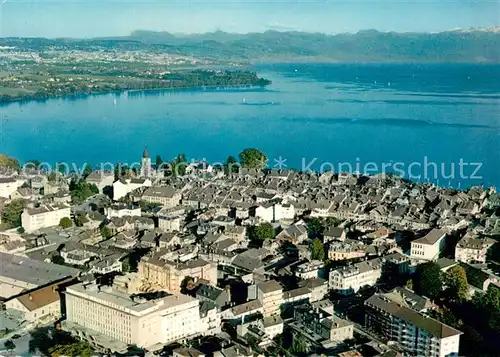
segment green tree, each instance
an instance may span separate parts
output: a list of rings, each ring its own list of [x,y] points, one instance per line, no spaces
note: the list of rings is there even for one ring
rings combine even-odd
[[[312,260],[318,260],[323,261],[325,258],[325,253],[324,246],[320,239],[316,238],[312,242],[310,246],[311,256]]]
[[[163,162],[163,161],[160,155],[157,155],[155,161],[155,163],[157,168],[162,166]]]
[[[88,177],[93,171],[93,169],[91,165],[86,163],[84,164],[84,168],[82,174],[82,175],[84,179]]]
[[[436,299],[440,294],[442,290],[442,278],[440,268],[436,263],[432,262],[428,262],[420,265],[417,268],[416,282],[415,286],[418,294],[424,295],[432,299]]]
[[[20,167],[19,161],[16,159],[3,154],[0,154],[0,167],[5,167],[11,169],[19,169]]]
[[[74,342],[74,343],[63,345],[56,345],[52,347],[48,351],[52,357],[66,356],[70,356],[89,357],[94,356],[95,353],[89,344],[82,342]]]
[[[5,205],[4,209],[2,213],[2,222],[6,224],[10,228],[17,227],[21,225],[21,215],[25,207],[26,202],[22,199],[14,199],[9,204]]]
[[[256,169],[261,170],[266,166],[267,162],[267,158],[266,154],[259,150],[254,148],[247,148],[242,151],[239,155],[241,165],[245,168]]]
[[[452,311],[449,309],[445,308],[440,312],[433,310],[432,309],[431,316],[432,317],[449,326],[459,329],[463,327],[463,323],[460,319],[456,317]]]
[[[469,291],[466,272],[461,266],[455,266],[450,269],[444,274],[444,283],[446,287],[446,292],[449,297],[454,300],[463,301],[468,298],[468,291]]]
[[[106,239],[108,239],[112,237],[113,235],[111,229],[108,227],[102,227],[101,230],[101,236]]]
[[[254,227],[253,232],[254,238],[261,241],[273,239],[275,236],[275,232],[274,228],[271,223],[265,222]]]
[[[227,173],[234,173],[238,171],[239,164],[234,156],[229,156],[226,161],[226,165],[225,165]]]
[[[71,219],[68,217],[64,217],[60,219],[59,226],[64,229],[70,228],[73,225]]]
[[[297,333],[294,337],[292,342],[291,351],[292,353],[301,355],[302,354],[307,354],[308,352],[308,346],[306,341],[303,335]]]
[[[17,231],[19,234],[23,234],[25,233],[25,229],[23,227],[19,227],[18,226]]]
[[[90,184],[81,179],[79,180],[71,180],[69,187],[70,193],[73,203],[78,204],[83,202],[90,197],[100,192],[95,184]]]
[[[173,177],[184,176],[185,175],[187,166],[186,158],[186,154],[180,154],[172,161],[171,165],[171,169]]]
[[[325,228],[324,222],[319,218],[317,217],[312,217],[307,220],[307,226],[308,234],[309,238],[313,239],[316,238],[321,237],[324,232]]]
[[[15,350],[16,346],[13,341],[9,339],[10,340],[5,341],[4,344],[5,349],[7,349],[9,351]]]
[[[65,262],[64,258],[61,255],[57,254],[53,254],[51,258],[51,262],[55,264],[63,265]]]

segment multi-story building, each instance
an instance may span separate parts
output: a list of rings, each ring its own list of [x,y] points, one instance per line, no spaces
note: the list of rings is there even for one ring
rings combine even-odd
[[[25,232],[30,233],[38,230],[44,228],[51,227],[59,225],[61,218],[66,217],[70,218],[70,207],[63,205],[58,206],[56,205],[44,205],[34,208],[25,208],[21,216],[22,227],[24,228]]]
[[[471,264],[485,264],[488,250],[495,244],[494,240],[486,238],[486,239],[475,238],[475,237],[469,235],[465,235],[457,244],[455,248],[455,260],[466,263]]]
[[[133,191],[143,187],[149,187],[153,184],[149,178],[129,178],[127,179],[121,179],[113,183],[113,198],[115,201],[120,199],[124,197]]]
[[[366,251],[362,249],[360,244],[354,243],[347,243],[335,241],[329,243],[328,258],[333,261],[346,260],[363,257],[366,255]]]
[[[331,341],[340,342],[353,338],[353,330],[354,326],[352,322],[342,319],[324,309],[320,308],[321,302],[312,305],[307,303],[294,308],[294,322],[298,324],[311,334],[321,336],[323,339]]]
[[[433,229],[423,237],[415,240],[411,242],[411,250],[410,255],[412,259],[425,260],[429,261],[438,259],[440,254],[443,250],[445,246],[446,240],[446,232],[438,229]]]
[[[305,280],[306,279],[312,279],[320,277],[320,273],[323,269],[325,264],[321,261],[315,260],[312,261],[308,262],[298,265],[295,274],[298,278]]]
[[[459,340],[461,332],[436,320],[419,313],[405,304],[404,300],[397,302],[390,299],[387,294],[380,295],[376,294],[365,301],[365,323],[368,328],[382,336],[388,340],[397,342],[405,352],[412,356],[447,357],[454,357],[458,356],[459,346]]]
[[[280,306],[282,302],[283,294],[282,288],[280,284],[274,280],[268,280],[270,281],[262,282],[257,284],[257,298],[262,304],[264,317],[269,316],[275,315],[280,313]]]
[[[87,335],[92,336],[92,331],[127,344],[135,344],[141,347],[147,347],[160,343],[165,344],[195,336],[200,333],[200,327],[199,300],[185,295],[171,295],[155,300],[147,300],[139,298],[133,298],[110,287],[99,287],[95,284],[87,286],[80,284],[66,288],[66,298],[67,321],[71,324],[73,330],[83,329]]]
[[[179,205],[181,198],[181,192],[175,188],[166,186],[159,187],[151,187],[147,189],[142,196],[142,200],[152,203],[158,203],[166,208],[170,208]]]
[[[1,177],[0,180],[0,197],[6,198],[10,198],[13,193],[17,191],[19,185],[18,184],[16,180],[16,179],[9,177]]]
[[[109,218],[116,217],[120,218],[128,216],[132,217],[137,216],[141,216],[141,209],[139,206],[120,204],[116,204],[105,208],[105,213],[108,219]]]
[[[365,286],[373,286],[383,277],[388,280],[392,280],[408,273],[409,269],[409,263],[406,257],[398,253],[394,253],[389,255],[374,259],[365,261],[337,269],[330,272],[329,282],[330,288],[340,294],[347,295],[355,293],[361,288]]]
[[[207,280],[210,284],[215,286],[217,283],[217,267],[215,263],[205,261],[201,259],[192,260],[185,263],[178,263],[166,260],[153,256],[148,256],[141,259],[138,265],[138,274],[146,283],[175,294],[180,292],[181,284],[187,276],[196,280],[202,279]]]

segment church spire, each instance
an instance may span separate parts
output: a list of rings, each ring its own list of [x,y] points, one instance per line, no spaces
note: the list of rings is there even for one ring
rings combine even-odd
[[[148,158],[150,157],[147,149],[147,145],[144,149],[143,154],[143,158]]]

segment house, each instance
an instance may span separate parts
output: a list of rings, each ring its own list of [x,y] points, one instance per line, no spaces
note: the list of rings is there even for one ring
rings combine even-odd
[[[307,262],[301,264],[296,267],[295,275],[300,279],[304,280],[305,279],[314,279],[320,277],[321,273],[324,268],[324,264],[322,261],[314,260],[313,261]]]
[[[466,263],[473,264],[482,264],[486,263],[486,260],[488,251],[496,242],[495,240],[487,238],[483,239],[479,238],[476,238],[469,234],[467,234],[461,239],[460,239],[455,248],[455,260]]]
[[[113,199],[116,201],[124,197],[128,194],[137,189],[145,187],[151,187],[152,183],[150,179],[146,178],[129,178],[125,179],[116,180],[113,184]]]
[[[201,283],[196,291],[196,298],[201,301],[207,301],[212,303],[216,305],[220,309],[221,309],[229,305],[231,301],[230,287],[229,286],[225,289],[222,289],[206,284]]]
[[[340,294],[347,295],[355,293],[365,286],[373,286],[381,279],[388,280],[392,280],[408,274],[409,270],[409,262],[407,258],[401,254],[397,253],[393,253],[382,257],[361,262],[334,270],[330,272],[329,282],[330,288]]]
[[[105,208],[105,213],[107,218],[117,217],[120,218],[126,216],[132,216],[130,217],[136,216],[140,217],[141,215],[141,208],[138,206],[122,204],[115,204]]]
[[[237,242],[241,242],[245,241],[246,238],[247,228],[243,226],[238,226],[232,225],[234,226],[227,226],[224,230],[224,235],[230,239],[232,239]]]
[[[70,207],[63,205],[43,205],[33,208],[26,208],[21,215],[22,228],[23,227],[26,233],[30,233],[39,230],[39,229],[51,227],[59,225],[61,219],[65,217],[70,218]]]
[[[324,279],[318,278],[311,278],[313,279],[308,279],[297,282],[299,287],[304,287],[310,290],[311,294],[309,301],[314,302],[321,300],[327,295],[328,291],[328,281]]]
[[[308,303],[295,307],[294,312],[294,321],[306,330],[305,331],[314,336],[318,336],[327,341],[342,342],[353,338],[354,327],[353,323],[338,317],[329,311],[320,307],[321,306],[320,302],[313,304],[308,304]]]
[[[439,258],[439,254],[443,251],[446,243],[446,232],[438,229],[433,229],[423,237],[415,240],[411,242],[411,248],[410,255],[412,259],[423,260],[435,260]]]
[[[42,323],[53,322],[61,317],[61,308],[60,287],[63,282],[61,282],[23,292],[2,302],[3,306],[7,311],[14,310],[21,312],[23,315],[23,319],[31,323]]]
[[[289,242],[295,245],[299,244],[303,242],[308,239],[307,227],[300,221],[295,224],[285,228],[279,233],[277,235],[275,239],[280,242]]]
[[[181,198],[181,192],[173,187],[165,186],[159,187],[151,187],[145,190],[142,196],[142,200],[152,203],[157,203],[161,205],[166,208],[170,208],[179,205]]]
[[[0,197],[9,198],[17,191],[18,187],[18,185],[17,180],[11,177],[0,177]]]
[[[363,245],[356,241],[354,242],[349,242],[333,241],[329,243],[328,258],[333,261],[346,260],[365,257],[366,251]]]
[[[324,233],[324,243],[329,242],[334,240],[343,241],[345,240],[347,235],[346,231],[342,228],[338,227],[331,227],[325,232]]]

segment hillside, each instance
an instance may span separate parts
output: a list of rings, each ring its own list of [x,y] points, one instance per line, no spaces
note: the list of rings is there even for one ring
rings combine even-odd
[[[267,31],[262,33],[234,34],[219,31],[205,34],[185,35],[173,34],[166,32],[134,31],[130,36],[79,40],[75,39],[42,39],[6,38],[0,39],[0,45],[26,47],[32,49],[44,50],[48,48],[145,50],[192,56],[206,59],[253,62],[292,61],[334,61],[367,62],[480,62],[500,63],[500,33],[494,29],[458,30],[436,33],[410,33],[380,32],[373,30],[361,31],[355,34],[328,35],[316,33]]]

